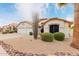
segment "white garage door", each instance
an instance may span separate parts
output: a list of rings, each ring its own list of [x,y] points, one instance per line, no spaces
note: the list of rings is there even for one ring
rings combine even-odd
[[[23,29],[25,28],[21,29],[18,29],[18,33],[22,34],[26,34],[27,33],[27,29]]]
[[[32,33],[32,29],[26,28],[28,29],[24,28],[22,29],[18,29],[18,33],[23,34],[28,34],[28,36],[31,31]]]

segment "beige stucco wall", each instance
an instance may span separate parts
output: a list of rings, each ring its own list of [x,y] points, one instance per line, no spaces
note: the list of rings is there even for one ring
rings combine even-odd
[[[57,20],[53,20],[52,22],[52,20],[48,22],[44,25],[44,32],[49,32],[50,28],[49,25],[58,24],[59,26],[59,32],[63,32],[65,34],[65,38],[69,38],[70,36],[69,26],[68,28],[69,24],[63,21]]]

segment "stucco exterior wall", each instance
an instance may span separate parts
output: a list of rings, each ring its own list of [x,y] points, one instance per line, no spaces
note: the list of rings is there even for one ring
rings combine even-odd
[[[33,32],[32,27],[32,25],[25,23],[20,24],[17,28],[17,30],[18,28],[17,33],[22,34],[30,35],[28,34],[31,32]]]
[[[70,36],[70,34],[68,24],[63,21],[55,20],[54,21],[50,21],[45,24],[44,27],[44,32],[50,32],[49,29],[50,31],[50,27],[49,26],[54,24],[58,24],[59,26],[59,32],[63,32],[65,34],[65,38],[69,38]]]

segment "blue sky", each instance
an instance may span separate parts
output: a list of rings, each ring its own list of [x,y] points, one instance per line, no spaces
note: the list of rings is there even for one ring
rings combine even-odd
[[[48,6],[48,8],[44,8],[44,13],[45,11],[44,16],[45,17],[49,17],[47,18],[56,17],[66,19],[67,16],[69,16],[69,18],[73,16],[74,10],[74,5],[72,4],[68,4],[65,6],[60,8],[56,8],[55,4],[50,3]]]
[[[23,13],[21,12],[21,13],[19,13],[21,10],[24,11],[25,14],[25,11],[27,11],[27,8],[24,6],[24,8],[26,8],[26,10],[24,11],[22,8],[19,9],[19,7],[17,6],[18,4],[15,4],[15,3],[0,3],[0,26],[5,25],[5,24],[8,24],[13,22],[23,21],[21,19],[23,19],[23,16],[22,17]],[[41,10],[42,16],[43,18],[52,18],[52,17],[58,17],[59,18],[67,19],[67,20],[69,19],[70,21],[73,21],[73,13],[74,13],[74,7],[73,4],[68,4],[67,5],[61,8],[58,8],[56,7],[56,4],[53,3],[49,3],[49,4],[43,4],[43,5],[41,4],[42,5],[42,10]],[[24,14],[25,15],[25,17],[28,17],[27,15]],[[22,6],[21,6],[22,7]],[[29,9],[28,10],[29,10]],[[20,11],[19,11],[20,10]],[[27,12],[26,12],[27,13]]]
[[[18,21],[20,18],[20,14],[19,16],[15,7],[15,4],[7,3],[0,3],[0,25],[3,25],[14,22],[14,21]]]

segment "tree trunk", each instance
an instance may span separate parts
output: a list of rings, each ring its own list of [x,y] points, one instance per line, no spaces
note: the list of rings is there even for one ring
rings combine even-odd
[[[38,13],[34,13],[33,16],[33,33],[34,39],[37,39],[38,35],[38,24],[39,18]]]
[[[74,13],[74,29],[73,36],[72,45],[71,43],[72,47],[79,49],[79,3],[75,3],[74,6],[74,10],[75,8]]]

